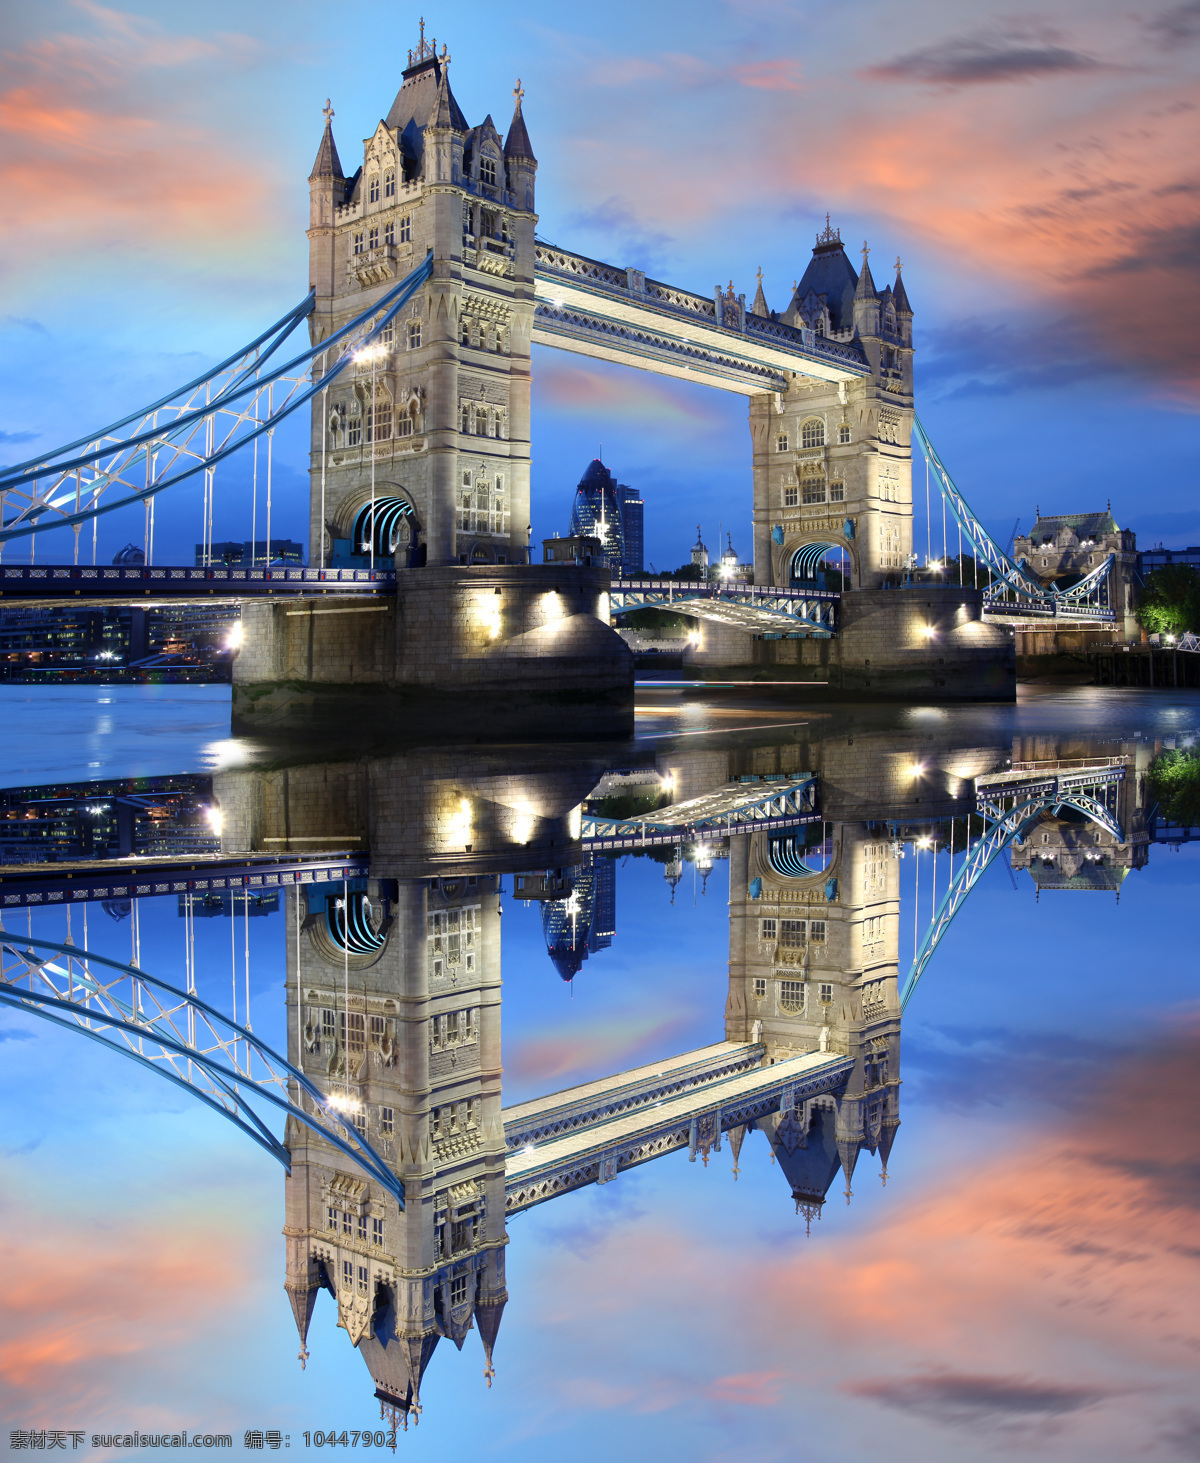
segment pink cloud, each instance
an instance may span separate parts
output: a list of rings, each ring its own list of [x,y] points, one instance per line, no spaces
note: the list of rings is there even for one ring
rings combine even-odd
[[[505,1054],[505,1070],[509,1079],[521,1082],[553,1081],[565,1078],[585,1081],[584,1074],[594,1071],[616,1071],[633,1064],[645,1049],[668,1050],[673,1037],[687,1025],[687,1019],[651,1012],[616,1023],[597,1023],[579,1031],[531,1036],[514,1041]]]
[[[777,59],[739,64],[731,67],[731,74],[741,85],[762,90],[799,92],[802,88],[800,63],[790,58]]]

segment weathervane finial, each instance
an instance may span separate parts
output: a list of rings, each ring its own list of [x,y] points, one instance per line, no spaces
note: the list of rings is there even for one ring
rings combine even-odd
[[[518,112],[521,108],[521,103],[525,93],[522,87],[520,78],[518,76],[513,93],[515,101],[515,105]]]
[[[327,125],[331,124],[331,120],[335,113],[331,105],[331,99],[327,98],[323,111],[323,116]]]
[[[818,247],[826,245],[841,244],[840,229],[833,229],[830,220],[830,215],[827,211],[826,218],[826,226],[823,232],[817,233],[816,242]]]
[[[902,270],[902,262],[900,256],[897,255],[895,267],[898,277]]]

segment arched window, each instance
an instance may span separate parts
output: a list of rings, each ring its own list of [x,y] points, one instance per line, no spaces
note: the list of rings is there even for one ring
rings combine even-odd
[[[848,424],[842,423],[838,429],[838,441],[839,445],[848,445],[851,441],[851,429]]]
[[[480,180],[483,184],[494,187],[496,183],[496,160],[487,153],[482,153],[480,159]]]
[[[470,317],[464,315],[461,320],[460,325],[460,340],[462,345],[469,346],[471,342],[471,324]]]
[[[787,433],[780,432],[777,437],[777,450],[781,452],[787,452],[789,449],[789,438]]]
[[[368,203],[375,204],[379,202],[380,194],[379,174],[375,173],[371,173],[368,179]]]
[[[470,434],[472,429],[471,416],[472,418],[472,408],[468,405],[464,403],[461,407],[461,414],[460,429],[463,434]]]
[[[492,436],[497,439],[502,438],[502,418],[501,413],[497,408],[492,415]]]
[[[384,194],[385,198],[393,198],[395,195],[396,187],[395,174],[394,170],[388,170],[384,175]]]
[[[801,429],[801,447],[806,448],[821,447],[825,445],[825,426],[823,420],[816,418],[810,418],[803,422]]]

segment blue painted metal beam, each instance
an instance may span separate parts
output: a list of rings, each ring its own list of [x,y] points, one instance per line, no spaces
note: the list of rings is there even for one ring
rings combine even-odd
[[[93,566],[24,564],[0,566],[0,600],[7,602],[74,601],[79,599],[136,605],[160,601],[265,598],[306,598],[333,595],[387,595],[396,593],[395,569],[362,570],[345,568],[276,567],[268,569],[174,566]]]

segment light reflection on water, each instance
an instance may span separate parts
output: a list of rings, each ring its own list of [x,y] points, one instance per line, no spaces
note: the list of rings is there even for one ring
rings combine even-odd
[[[794,1456],[799,1416],[808,1452],[874,1458],[882,1429],[896,1458],[1180,1458],[1200,1426],[1194,1407],[1196,1162],[1195,846],[1108,859],[1109,883],[1055,888],[1086,827],[1050,819],[1042,841],[995,864],[966,901],[904,1018],[903,1101],[883,1188],[877,1142],[860,1147],[849,1183],[835,1128],[812,1114],[790,1149],[768,1123],[744,1132],[733,1178],[729,1134],[705,1163],[671,1155],[511,1217],[495,1385],[482,1386],[481,1311],[461,1353],[443,1341],[421,1381],[422,1429],[402,1444],[506,1459],[566,1447],[575,1457]],[[577,802],[579,751],[373,760],[367,782],[376,800],[404,788],[392,857],[421,839],[427,867],[398,872],[395,909],[421,884],[422,921],[391,934],[424,969],[454,946],[466,990],[467,907],[481,963],[503,938],[504,1106],[719,1040],[732,1029],[730,966],[772,986],[773,1054],[828,1038],[893,1063],[877,1092],[899,1075],[900,1039],[821,998],[825,975],[839,998],[908,950],[935,906],[931,851],[922,854],[918,913],[916,837],[962,816],[976,777],[1049,750],[1129,757],[1128,829],[1148,812],[1142,772],[1157,743],[1196,735],[1200,699],[1079,689],[1005,706],[938,709],[804,707],[655,690],[642,697],[638,727],[650,750],[586,749],[585,767],[671,767],[687,795],[802,758],[819,761],[831,817],[810,901],[768,906],[772,889],[803,892],[802,877],[749,892],[764,855],[733,838],[707,872],[631,856],[616,867],[614,921],[585,902],[574,912],[579,974],[568,988],[549,961],[539,908],[513,897],[513,857],[501,877],[438,844],[437,787],[474,799],[474,857],[519,814],[526,838]],[[96,1431],[130,1416],[182,1426],[283,1427],[299,1449],[305,1427],[375,1427],[374,1381],[325,1291],[316,1295],[303,1374],[284,1279],[280,1172],[243,1139],[150,1075],[11,1010],[0,1019],[5,1241],[10,1273],[23,1275],[0,1320],[0,1396],[5,1426],[25,1427],[32,1396],[46,1415]],[[83,687],[87,695],[5,705],[19,767],[3,785],[79,777],[71,746],[111,716],[100,776],[212,771],[229,820],[248,788],[265,806],[282,796],[282,772],[254,773],[262,747],[225,736],[227,702],[198,687],[155,704]],[[267,1040],[287,1045],[282,994],[301,909],[262,918],[196,920],[197,979],[216,999],[241,977],[249,939],[253,1027]],[[140,963],[148,970],[182,968],[184,925],[174,900],[141,900]],[[292,758],[287,771],[291,835],[342,764]],[[922,761],[927,804],[855,802],[864,785]],[[894,943],[834,947],[840,907],[896,927]],[[132,925],[90,906],[89,943],[128,960]],[[295,1058],[347,1082],[337,1063],[338,978],[327,985],[335,1038]],[[327,1205],[318,1176],[312,1214],[292,1208],[289,1230],[323,1229]],[[809,1009],[783,1011],[783,980],[808,985]],[[808,1191],[823,1154],[831,1174],[823,1206]],[[305,990],[325,980],[304,932],[306,969]],[[88,1342],[60,1366],[65,1324]],[[64,913],[38,912],[32,929],[62,929]],[[845,886],[825,896],[830,868]]]

